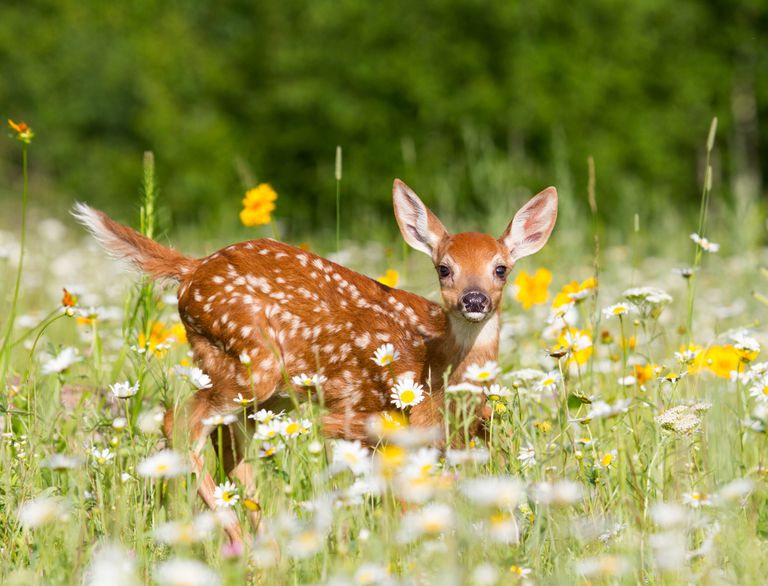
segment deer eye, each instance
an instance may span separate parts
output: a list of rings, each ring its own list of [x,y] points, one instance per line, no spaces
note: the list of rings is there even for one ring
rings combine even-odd
[[[498,278],[503,279],[506,277],[507,271],[507,267],[500,265],[501,266],[497,266],[495,270],[495,274]]]
[[[445,265],[439,265],[437,270],[440,277],[441,278],[446,278],[450,276],[451,272],[449,267]]]

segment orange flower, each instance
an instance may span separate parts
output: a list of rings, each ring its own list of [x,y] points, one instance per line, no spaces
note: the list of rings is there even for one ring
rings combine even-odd
[[[398,271],[392,269],[388,269],[383,276],[379,276],[376,280],[379,282],[392,288],[396,288],[399,280],[399,275]]]
[[[67,307],[75,307],[77,303],[77,297],[73,295],[65,288],[63,288],[62,306]]]
[[[277,198],[277,194],[270,185],[266,183],[262,183],[256,187],[247,191],[245,197],[242,201],[244,208],[240,213],[240,217],[241,221],[244,225],[249,227],[271,223],[271,213],[276,207],[274,203]]]
[[[29,144],[34,136],[34,134],[31,129],[26,123],[22,122],[17,123],[10,119],[8,119],[8,123],[10,127],[16,134],[16,138],[22,142]]]
[[[647,364],[645,365],[635,365],[634,370],[635,370],[634,375],[637,381],[637,385],[642,385],[651,380],[655,377],[659,370],[658,365],[652,364]]]
[[[515,299],[521,303],[524,310],[528,311],[535,305],[546,303],[549,298],[549,293],[548,288],[552,280],[552,273],[548,270],[544,268],[539,268],[532,276],[523,271],[517,274],[514,283],[516,290]]]

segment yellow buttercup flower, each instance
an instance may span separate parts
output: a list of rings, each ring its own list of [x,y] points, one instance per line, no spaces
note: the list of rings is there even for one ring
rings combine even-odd
[[[150,351],[158,357],[162,357],[167,349],[174,343],[187,343],[186,333],[183,325],[179,323],[175,324],[167,329],[162,322],[154,322],[151,327],[150,332],[149,339],[145,336],[144,332],[139,332],[138,347]]]
[[[383,276],[379,276],[376,280],[383,284],[393,288],[397,287],[399,279],[399,275],[398,271],[392,269],[388,269]]]
[[[270,185],[266,183],[262,183],[256,187],[247,191],[245,197],[242,201],[244,207],[240,214],[241,221],[244,225],[249,227],[271,223],[271,213],[276,207],[274,202],[277,198],[277,194]]]
[[[597,281],[593,276],[580,283],[573,281],[565,285],[555,297],[552,304],[552,308],[556,309],[566,304],[580,301],[587,297],[591,291],[597,287]]]
[[[535,305],[546,303],[549,298],[549,293],[548,288],[552,280],[552,273],[548,270],[544,268],[539,268],[532,276],[524,271],[517,274],[514,283],[516,290],[515,299],[520,302],[526,311],[531,309]]]
[[[722,346],[712,346],[697,355],[690,370],[692,372],[697,372],[704,369],[709,371],[718,377],[728,379],[731,377],[731,373],[739,371],[742,367],[742,352],[738,350],[732,345],[724,345]]]

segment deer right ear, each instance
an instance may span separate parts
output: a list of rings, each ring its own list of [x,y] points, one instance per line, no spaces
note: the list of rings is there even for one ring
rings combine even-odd
[[[432,257],[439,243],[448,236],[448,232],[440,221],[408,186],[399,179],[395,179],[393,187],[393,199],[395,214],[401,232],[406,242],[413,248]]]

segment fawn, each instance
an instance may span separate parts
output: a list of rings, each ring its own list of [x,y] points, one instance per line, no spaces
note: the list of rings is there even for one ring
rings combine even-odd
[[[438,275],[444,306],[411,293],[388,286],[304,250],[268,238],[231,245],[202,259],[189,258],[146,237],[81,203],[72,212],[111,254],[131,260],[152,278],[178,281],[178,307],[195,360],[211,378],[212,387],[195,393],[174,420],[174,407],[167,410],[165,431],[170,440],[174,430],[188,434],[201,497],[213,508],[214,481],[204,469],[202,455],[207,435],[216,441],[216,433],[202,422],[213,415],[226,415],[243,409],[234,399],[240,393],[267,409],[289,384],[292,375],[313,371],[327,377],[322,386],[326,412],[322,430],[327,437],[365,440],[368,417],[390,409],[391,376],[414,379],[430,390],[423,401],[410,408],[410,421],[413,426],[432,427],[442,422],[443,374],[449,370],[448,384],[460,382],[469,365],[498,359],[501,295],[514,262],[543,248],[553,229],[557,214],[557,191],[550,186],[519,210],[500,239],[474,232],[451,234],[410,188],[398,179],[393,186],[394,211],[403,237],[412,248],[431,256]],[[246,484],[252,483],[251,469],[242,460],[242,434],[225,449],[225,470]],[[391,371],[377,367],[372,358],[376,348],[390,342],[400,354]],[[297,396],[306,395],[307,388],[293,388]],[[233,541],[240,538],[237,528],[229,532]],[[250,358],[247,368],[240,357]]]

